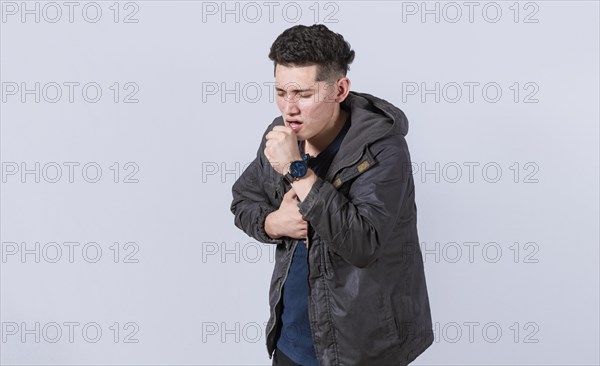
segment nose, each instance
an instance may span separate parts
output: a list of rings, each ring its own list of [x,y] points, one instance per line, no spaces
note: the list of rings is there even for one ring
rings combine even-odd
[[[294,98],[294,97],[289,96],[284,98],[284,110],[285,114],[290,115],[294,115],[299,113],[298,100],[298,98]]]

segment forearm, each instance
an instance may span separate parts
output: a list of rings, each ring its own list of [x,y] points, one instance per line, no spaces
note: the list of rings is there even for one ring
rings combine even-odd
[[[262,186],[256,182],[262,182],[262,168],[259,158],[256,158],[242,174],[232,187],[232,193],[233,199],[230,208],[235,217],[234,224],[248,235],[261,242],[277,244],[282,241],[270,237],[264,230],[264,223],[267,216],[277,209],[270,203],[267,195]]]
[[[254,203],[252,204],[246,204],[237,208],[235,211],[235,217],[234,224],[248,235],[261,242],[266,243],[277,244],[281,242],[280,239],[271,237],[265,230],[264,224],[266,217],[272,213],[275,209],[275,208],[264,205]]]

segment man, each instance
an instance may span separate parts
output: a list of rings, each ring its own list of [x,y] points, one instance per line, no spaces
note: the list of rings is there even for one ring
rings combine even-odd
[[[270,289],[271,314],[266,331],[267,350],[275,365],[407,365],[432,344],[431,316],[422,259],[418,241],[415,196],[409,153],[404,137],[408,130],[408,122],[402,111],[386,101],[367,94],[351,92],[347,72],[355,54],[343,37],[322,25],[304,26],[298,25],[284,31],[273,43],[268,57],[274,61],[277,105],[281,113],[265,131],[257,156],[232,187],[233,198],[231,210],[235,216],[235,225],[259,242],[276,244],[276,259]]]

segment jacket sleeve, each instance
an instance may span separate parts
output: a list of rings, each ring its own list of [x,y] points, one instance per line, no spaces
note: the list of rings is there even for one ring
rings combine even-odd
[[[375,260],[382,245],[393,230],[403,206],[407,205],[406,198],[413,194],[414,185],[412,178],[409,152],[404,137],[396,135],[384,138],[370,147],[376,162],[377,163],[350,182],[351,186],[347,197],[336,189],[332,184],[319,177],[304,200],[299,205],[300,212],[330,249],[350,263],[358,267],[365,267]]]
[[[232,190],[233,199],[230,207],[231,211],[235,216],[234,221],[235,225],[249,236],[263,243],[267,243],[278,244],[284,241],[281,239],[273,239],[267,235],[264,229],[264,224],[266,216],[279,208],[270,203],[265,187],[268,177],[265,176],[265,163],[269,164],[263,153],[265,137],[270,128],[263,134],[263,138],[257,153],[256,157],[252,162],[244,171],[233,185]]]

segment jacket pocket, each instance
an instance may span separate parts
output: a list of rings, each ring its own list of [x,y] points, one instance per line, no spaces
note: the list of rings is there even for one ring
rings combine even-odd
[[[383,306],[383,310],[381,316],[382,325],[382,329],[386,332],[388,338],[394,343],[396,343],[399,337],[399,331],[398,333],[399,326],[399,322],[395,310],[391,295],[385,292],[382,296]]]

